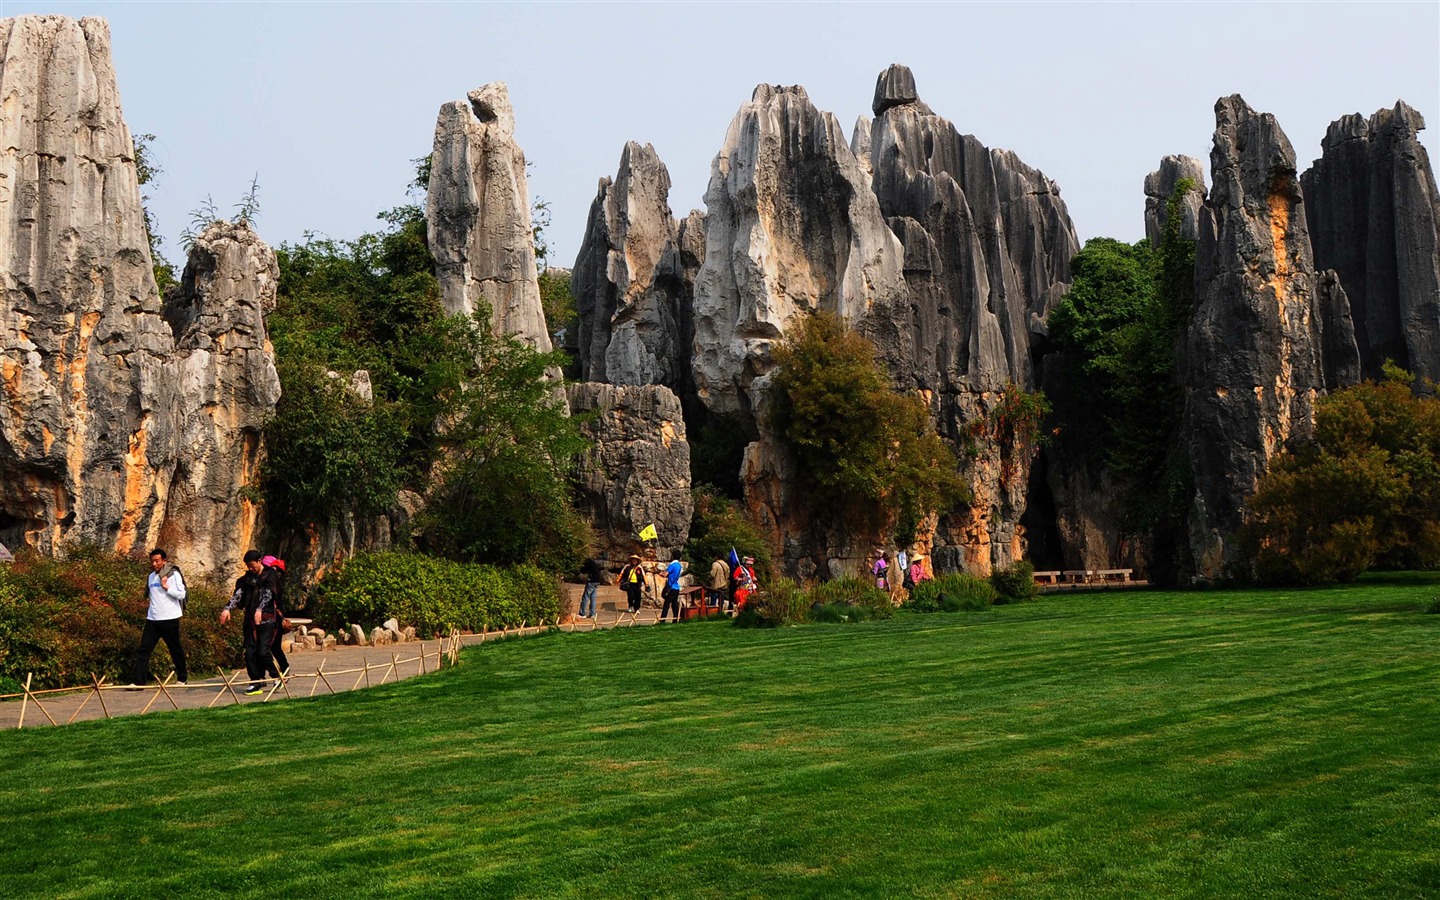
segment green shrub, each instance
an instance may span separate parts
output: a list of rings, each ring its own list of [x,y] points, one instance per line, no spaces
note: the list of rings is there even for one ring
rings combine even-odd
[[[144,624],[147,603],[145,585],[150,568],[146,560],[113,556],[90,548],[80,548],[65,559],[54,559],[23,552],[9,566],[0,566],[0,692],[7,692],[23,683],[27,673],[34,673],[34,687],[58,687],[88,683],[92,676],[128,681]],[[188,597],[181,632],[189,670],[196,675],[240,661],[241,632],[237,625],[220,626],[217,613],[225,601],[194,575],[186,575]],[[169,655],[162,648],[151,657],[153,674],[168,673]]]
[[[989,582],[964,572],[942,574],[936,578],[920,582],[911,592],[908,608],[917,612],[955,611],[984,609],[996,603],[998,594]]]
[[[708,573],[711,562],[718,557],[726,558],[733,547],[740,556],[750,555],[755,558],[756,575],[762,585],[770,583],[774,575],[769,547],[758,529],[745,515],[738,504],[704,488],[694,491],[694,509],[689,538],[682,556],[689,562],[692,570],[697,573]]]
[[[455,628],[474,631],[556,620],[561,605],[557,580],[534,566],[522,565],[507,569],[484,565],[460,563],[413,553],[386,552],[360,554],[328,573],[316,588],[316,617],[329,625],[355,624],[373,628],[392,616],[405,625],[413,625],[422,637],[441,635]]]
[[[810,601],[806,593],[793,581],[782,577],[750,597],[745,607],[735,618],[735,624],[740,627],[772,627],[795,624],[806,620],[809,612]]]
[[[1034,581],[1034,566],[1027,561],[1017,561],[1007,568],[996,570],[992,573],[989,580],[997,595],[996,604],[1029,601],[1038,595],[1038,589]]]
[[[814,509],[841,516],[861,527],[904,524],[904,531],[934,512],[946,513],[970,497],[968,482],[962,477],[953,451],[934,431],[926,403],[914,393],[898,393],[869,340],[848,327],[839,316],[823,311],[800,319],[773,348],[775,368],[767,395],[770,401],[769,428],[789,446],[796,459],[807,501]]]
[[[1383,383],[1361,383],[1335,392],[1317,401],[1314,440],[1276,458],[1247,502],[1249,518],[1239,535],[1244,568],[1261,584],[1317,584],[1352,581],[1370,567],[1429,568],[1440,566],[1440,399],[1413,394],[1411,375],[1388,364]]]
[[[861,614],[864,618],[887,619],[893,616],[894,608],[887,593],[861,578],[852,575],[813,585],[807,593],[811,606],[828,607],[840,607],[853,611],[845,614],[853,621]],[[863,614],[854,613],[855,608],[866,610]]]

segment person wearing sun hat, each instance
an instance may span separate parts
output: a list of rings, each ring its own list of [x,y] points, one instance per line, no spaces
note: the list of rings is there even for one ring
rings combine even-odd
[[[907,573],[910,581],[914,584],[918,584],[923,581],[929,580],[933,577],[925,566],[926,554],[918,552],[911,557],[910,565]]]
[[[620,585],[627,597],[628,605],[628,611],[632,614],[638,613],[640,609],[645,576],[641,564],[641,558],[639,554],[631,554],[626,565],[622,570],[619,577]]]
[[[889,582],[889,563],[882,548],[876,547],[872,553],[873,561],[870,567],[871,574],[874,578],[875,587],[883,591],[888,591],[890,587]]]

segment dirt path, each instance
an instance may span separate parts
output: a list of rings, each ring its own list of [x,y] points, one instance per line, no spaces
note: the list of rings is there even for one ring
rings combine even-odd
[[[163,691],[153,683],[143,690],[106,685],[98,696],[94,690],[77,690],[71,693],[38,695],[39,705],[19,699],[0,702],[0,731],[18,727],[24,712],[23,728],[46,727],[77,721],[205,707],[282,701],[288,698],[315,696],[359,689],[435,671],[440,664],[445,641],[433,640],[376,647],[342,646],[329,651],[303,651],[290,653],[291,673],[284,685],[268,682],[265,693],[254,697],[243,695],[249,684],[244,668],[202,678],[203,673],[192,672],[188,686],[166,685]],[[560,625],[561,631],[576,632],[657,624],[659,610],[646,606],[636,617],[624,612],[624,600],[617,587],[601,587],[597,617]],[[508,637],[538,633],[543,629],[532,628],[459,636],[460,645],[468,647]],[[571,609],[578,608],[579,586],[567,586]],[[169,661],[161,647],[159,658]]]

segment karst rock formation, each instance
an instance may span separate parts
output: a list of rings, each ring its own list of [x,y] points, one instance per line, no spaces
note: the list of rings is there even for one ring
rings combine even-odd
[[[755,382],[772,369],[771,349],[799,315],[819,310],[833,311],[881,346],[893,345],[896,335],[875,330],[893,325],[904,306],[903,251],[894,234],[886,227],[865,168],[854,155],[835,116],[816,109],[801,86],[782,87],[760,84],[734,117],[712,166],[706,197],[706,251],[695,285],[694,379],[699,396],[712,416],[732,417],[752,427],[759,398]]]
[[[178,440],[169,489],[165,496],[165,520],[158,540],[167,548],[175,548],[180,558],[213,561],[208,571],[228,571],[255,542],[260,510],[244,486],[256,484],[263,453],[262,430],[280,398],[280,384],[265,327],[265,315],[274,308],[280,271],[274,251],[245,224],[217,222],[204,229],[192,246],[180,285],[168,292],[162,312],[176,334],[176,348],[165,373],[178,394]]]
[[[1312,433],[1315,401],[1326,385],[1324,306],[1344,305],[1331,278],[1323,288],[1313,261],[1307,219],[1292,146],[1272,115],[1254,112],[1238,94],[1218,100],[1211,166],[1213,185],[1201,214],[1195,273],[1196,305],[1182,351],[1182,383],[1186,394],[1181,439],[1188,449],[1196,488],[1191,523],[1191,547],[1199,574],[1217,577],[1233,562],[1234,546],[1230,539],[1243,522],[1243,504],[1276,453]],[[1337,341],[1345,358],[1330,361],[1332,369],[1349,364],[1354,352],[1353,336],[1348,347]]]
[[[524,155],[514,138],[515,120],[505,83],[495,82],[470,91],[466,100],[445,103],[440,109],[435,130],[426,212],[429,248],[435,259],[446,313],[469,314],[488,305],[495,333],[515,335],[543,352],[552,348],[541,305]]]
[[[576,469],[581,505],[592,513],[600,553],[617,562],[636,549],[639,531],[653,524],[657,534],[656,548],[662,558],[680,551],[688,538],[694,502],[690,490],[690,451],[679,399],[669,388],[658,385],[615,385],[595,383],[568,384],[567,397],[573,413],[587,415],[581,427],[594,446],[582,454]]]
[[[27,16],[0,21],[0,250],[0,386],[0,541],[53,553],[82,543],[130,554],[167,539],[179,550],[187,570],[201,576],[229,568],[232,552],[255,528],[255,509],[237,497],[252,485],[261,453],[259,425],[273,410],[278,388],[262,320],[274,297],[274,254],[244,228],[211,228],[198,241],[179,294],[163,307],[154,280],[130,132],[123,119],[111,58],[108,26],[103,19]]]
[[[1195,187],[1180,199],[1178,209],[1180,218],[1177,224],[1179,236],[1188,241],[1197,241],[1199,232],[1199,217],[1205,194],[1205,173],[1202,161],[1187,156],[1171,155],[1163,158],[1158,169],[1146,176],[1144,183],[1145,205],[1145,234],[1152,248],[1158,248],[1162,241],[1167,220],[1168,205],[1181,180],[1187,180]]]
[[[1332,122],[1322,143],[1322,155],[1302,177],[1316,265],[1334,270],[1349,301],[1364,378],[1380,379],[1386,358],[1424,378],[1440,381],[1440,197],[1427,151],[1416,136],[1426,126],[1420,114],[1402,101],[1390,109],[1379,110],[1367,120],[1355,113]]]
[[[1070,260],[1079,248],[1071,220],[1055,183],[1008,151],[988,149],[973,136],[964,135],[920,100],[911,71],[894,64],[878,77],[872,108],[869,157],[874,190],[889,227],[902,240],[907,308],[893,323],[894,348],[880,347],[902,385],[919,391],[929,400],[941,434],[974,449],[968,470],[975,499],[968,512],[941,520],[933,552],[937,566],[983,573],[1023,557],[1023,528],[1032,448],[995,431],[988,422],[1008,384],[1027,391],[1037,387],[1031,359],[1032,341],[1043,333],[1046,315],[1068,289]]]
[[[578,346],[582,380],[623,385],[660,384],[682,394],[689,389],[694,279],[704,255],[704,215],[698,212],[677,223],[669,207],[670,175],[651,145],[628,142],[623,150],[615,178],[602,178],[588,217],[585,235],[572,272],[572,288],[579,314]]]

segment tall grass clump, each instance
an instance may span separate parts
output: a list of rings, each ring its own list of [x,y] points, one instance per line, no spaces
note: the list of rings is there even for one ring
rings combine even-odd
[[[894,609],[888,594],[864,579],[854,576],[847,576],[812,586],[807,593],[810,605],[817,612],[816,619],[822,620],[818,614],[821,609],[836,608],[839,616],[847,616],[850,621],[860,617],[875,619],[887,619],[893,617]]]
[[[997,603],[999,594],[989,582],[964,572],[942,574],[936,578],[920,582],[910,593],[910,599],[907,605],[912,611],[925,613],[943,611],[948,612],[981,610]]]

